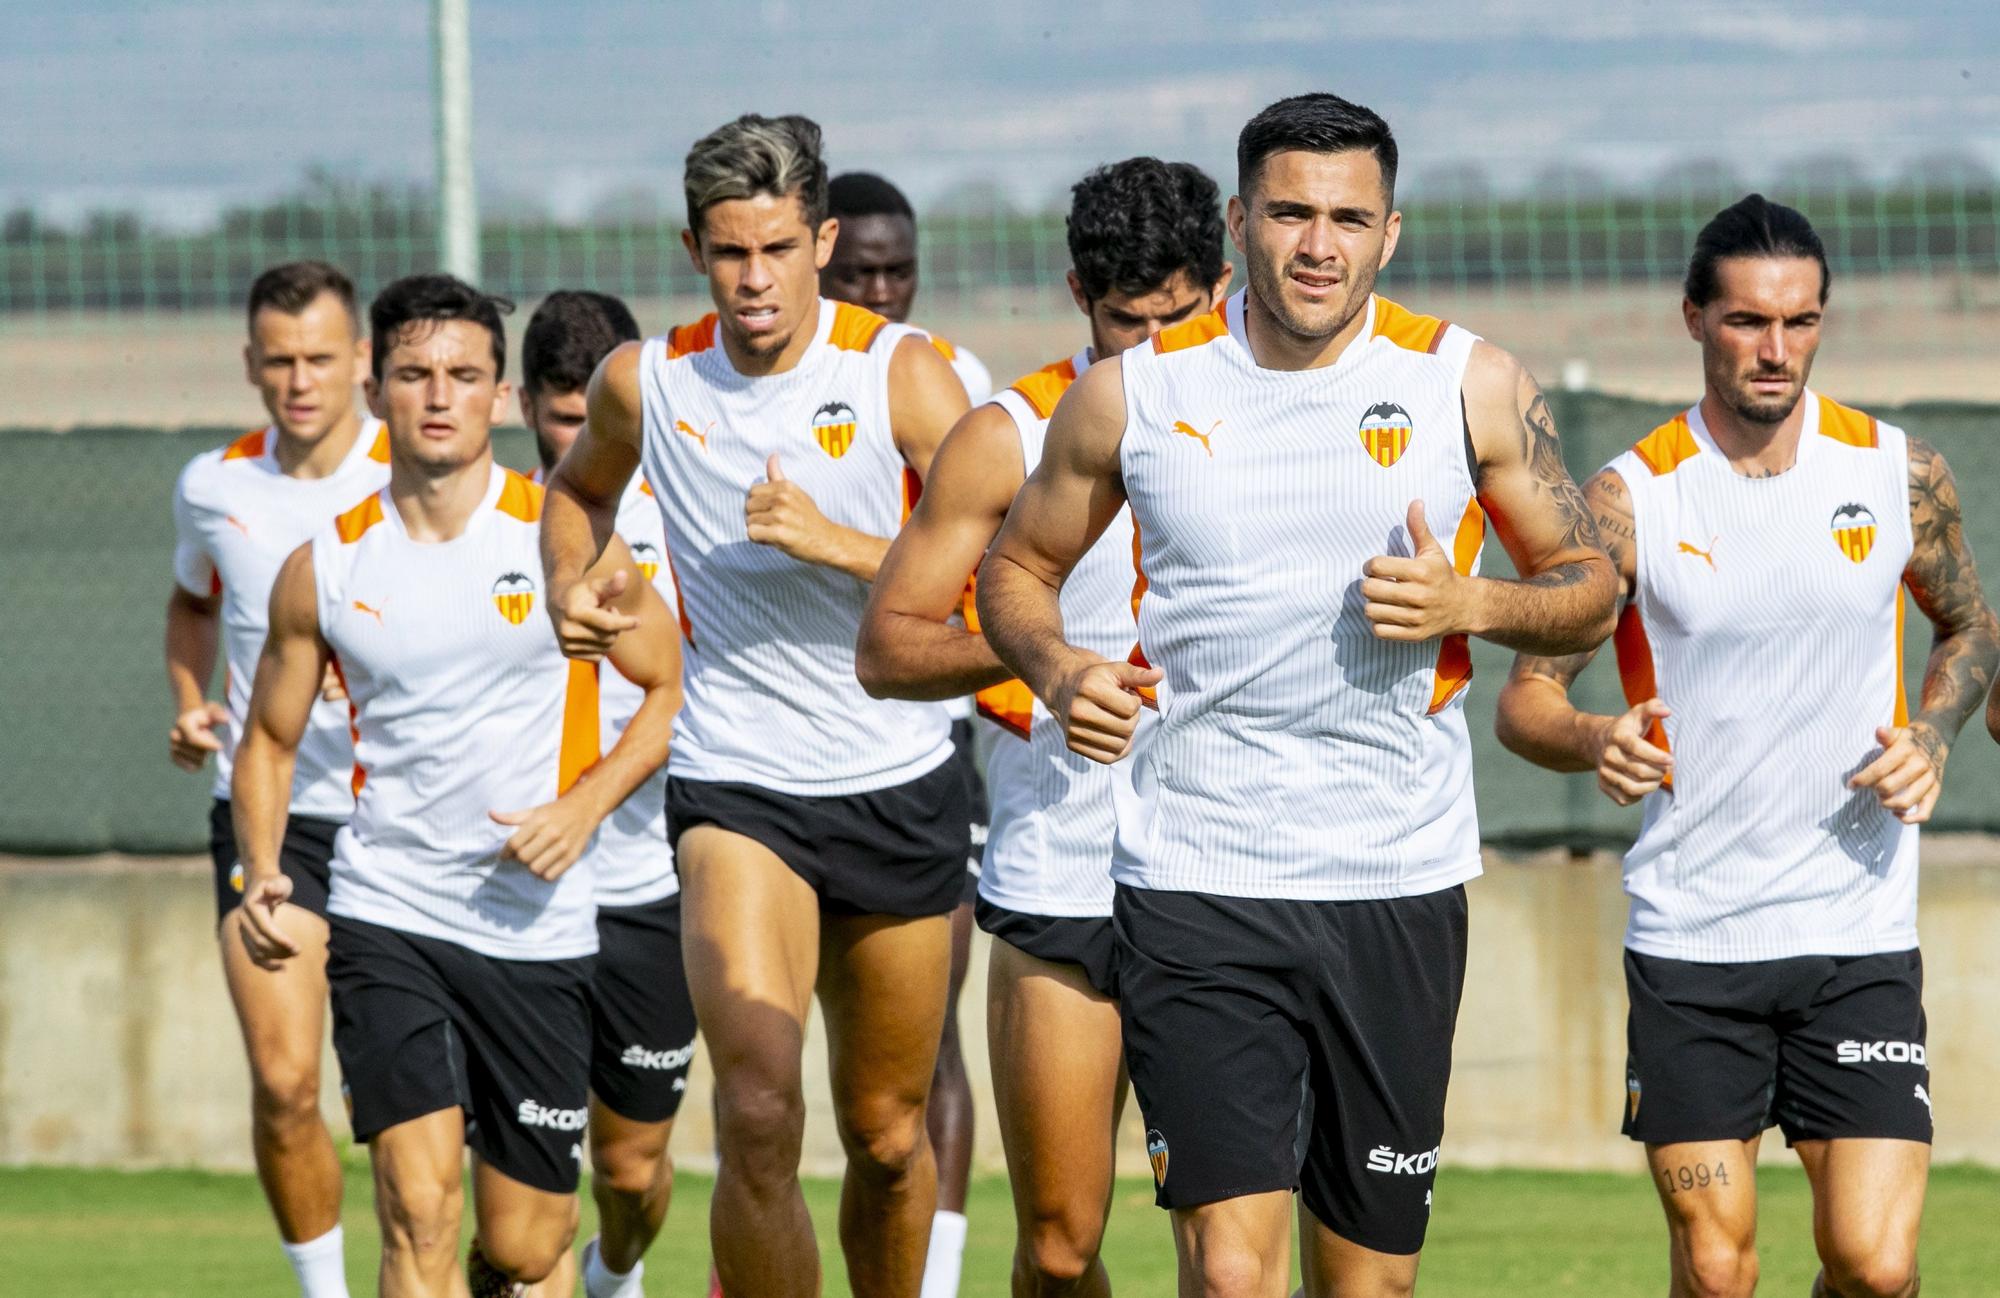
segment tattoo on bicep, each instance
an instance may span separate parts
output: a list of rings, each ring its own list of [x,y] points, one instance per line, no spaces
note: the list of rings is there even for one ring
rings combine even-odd
[[[1991,609],[1987,606],[1973,559],[1963,535],[1959,497],[1951,469],[1934,448],[1919,438],[1909,439],[1909,493],[1913,546],[1904,581],[1919,607],[1934,624],[1935,635],[1922,689],[1920,717],[1944,736],[1918,731],[1915,737],[1935,765],[1941,764],[1943,747],[1984,700],[1992,682],[1994,658],[2000,639]]]
[[[1604,549],[1588,502],[1567,469],[1550,407],[1535,380],[1523,373],[1520,385],[1524,401],[1520,414],[1524,459],[1539,492],[1546,495],[1560,529],[1559,549]]]
[[[1555,657],[1546,657],[1524,654],[1517,655],[1510,676],[1515,679],[1536,676],[1556,681],[1567,690],[1594,658],[1595,651],[1579,653]]]

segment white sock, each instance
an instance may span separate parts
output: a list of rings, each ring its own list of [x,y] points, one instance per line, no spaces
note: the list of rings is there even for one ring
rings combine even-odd
[[[926,1264],[919,1298],[957,1298],[968,1225],[966,1216],[961,1213],[939,1210],[934,1215]]]
[[[644,1267],[643,1258],[636,1263],[631,1271],[623,1274],[611,1271],[602,1261],[598,1238],[594,1237],[585,1245],[583,1252],[583,1280],[587,1298],[643,1298],[642,1280]]]
[[[304,1298],[349,1298],[344,1269],[344,1239],[342,1227],[336,1224],[332,1230],[316,1239],[298,1244],[282,1243],[283,1250],[294,1271]]]

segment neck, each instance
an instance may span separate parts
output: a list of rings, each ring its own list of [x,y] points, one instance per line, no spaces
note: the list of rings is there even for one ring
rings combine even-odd
[[[280,472],[289,477],[308,480],[325,478],[337,471],[355,444],[361,425],[359,410],[351,406],[317,442],[308,443],[289,436],[276,424],[277,442],[274,454]]]
[[[1359,296],[1353,312],[1332,334],[1318,337],[1302,337],[1289,331],[1261,302],[1254,291],[1245,292],[1245,328],[1252,356],[1261,368],[1297,371],[1331,366],[1360,333],[1367,319],[1367,309],[1372,293]]]
[[[428,471],[396,459],[392,461],[390,491],[407,535],[414,541],[435,543],[454,540],[465,531],[491,485],[493,466],[490,445],[469,463],[443,472]]]
[[[1804,421],[1807,397],[1803,395],[1787,416],[1777,423],[1762,423],[1746,419],[1718,397],[1712,387],[1705,392],[1699,408],[1708,432],[1733,469],[1748,477],[1769,477],[1785,472],[1795,464]]]
[[[816,336],[821,306],[820,299],[816,295],[809,311],[785,346],[777,352],[767,355],[754,355],[747,351],[728,329],[717,323],[725,353],[738,373],[750,377],[764,377],[789,371],[798,365]]]

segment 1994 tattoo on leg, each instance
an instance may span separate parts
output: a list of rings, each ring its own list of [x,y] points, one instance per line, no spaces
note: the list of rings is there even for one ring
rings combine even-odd
[[[1664,1193],[1672,1195],[1706,1189],[1718,1185],[1727,1187],[1731,1182],[1727,1161],[1718,1160],[1711,1164],[1705,1161],[1681,1164],[1677,1167],[1661,1169],[1658,1174]]]

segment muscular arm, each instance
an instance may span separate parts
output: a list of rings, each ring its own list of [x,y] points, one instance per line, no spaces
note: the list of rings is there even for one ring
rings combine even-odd
[[[682,702],[682,668],[679,630],[672,615],[656,589],[639,574],[624,541],[615,536],[590,576],[606,576],[620,568],[628,573],[625,589],[612,606],[636,619],[636,628],[620,637],[607,656],[612,667],[645,692],[644,699],[610,751],[580,779],[572,792],[583,791],[603,807],[597,818],[608,815],[663,764],[667,758],[673,722]]]
[[[640,460],[643,424],[639,377],[640,343],[624,343],[600,363],[587,388],[587,424],[548,479],[540,533],[541,554],[551,614],[560,622],[564,595],[601,556],[612,538],[617,510],[626,487]]]
[[[1911,736],[1938,771],[1964,723],[1978,708],[1992,686],[2000,650],[2000,625],[1983,595],[1972,553],[1962,531],[1960,503],[1954,477],[1944,458],[1926,442],[1909,439],[1910,498],[1913,550],[1903,580],[1917,606],[1933,624],[1933,642],[1922,687],[1919,710],[1911,720]]]
[[[961,696],[1008,679],[1011,673],[982,634],[951,624],[951,616],[960,609],[965,585],[994,539],[1023,481],[1024,464],[1020,434],[1006,410],[989,403],[962,418],[932,460],[923,496],[881,564],[865,611],[857,644],[857,676],[872,696],[934,700]]]
[[[222,743],[214,734],[215,728],[228,723],[225,705],[207,699],[206,690],[213,677],[220,636],[219,596],[197,596],[176,583],[167,603],[164,645],[168,682],[176,719],[169,733],[170,756],[176,765],[188,770],[198,770],[210,752],[221,751]]]

